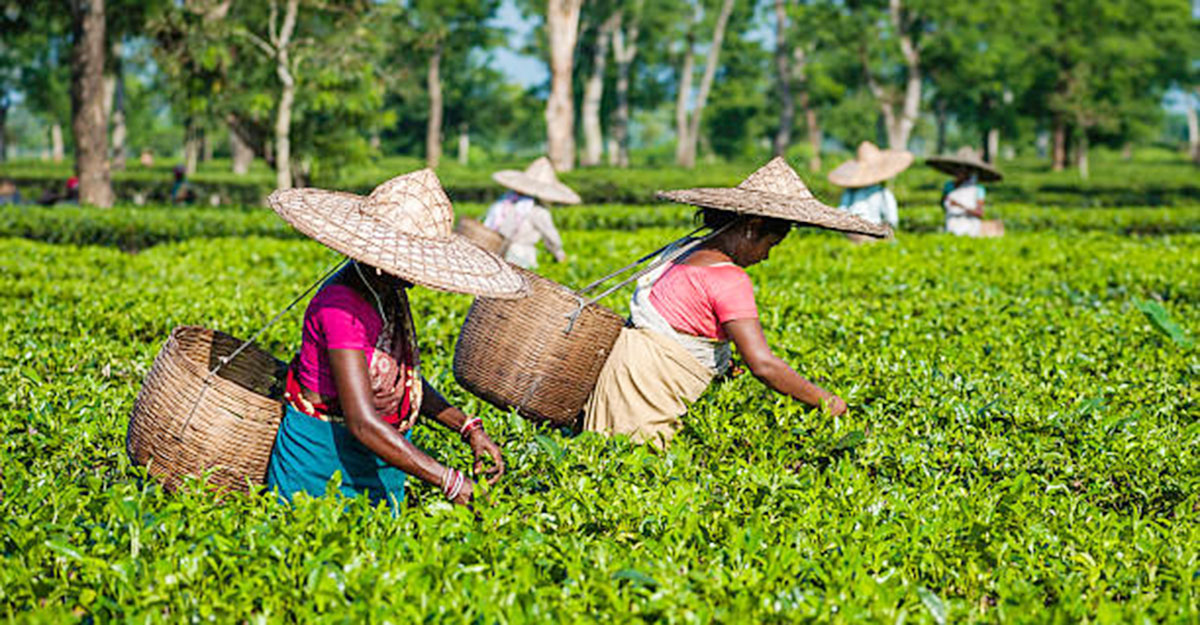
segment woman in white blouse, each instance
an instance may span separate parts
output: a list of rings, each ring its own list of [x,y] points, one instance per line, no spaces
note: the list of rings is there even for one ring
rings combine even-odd
[[[490,206],[483,224],[506,238],[500,253],[507,261],[527,269],[537,268],[537,243],[541,241],[557,262],[565,262],[567,258],[560,235],[554,225],[550,211],[537,200],[547,203],[577,204],[581,199],[571,188],[558,181],[549,158],[541,157],[524,170],[503,170],[493,174],[493,179],[510,190]]]
[[[845,189],[841,197],[838,208],[872,223],[889,225],[895,230],[898,226],[898,203],[893,193],[885,186],[885,182],[905,170],[914,160],[913,154],[905,150],[881,150],[871,142],[863,142],[858,147],[855,158],[838,166],[827,176],[830,182]],[[874,240],[860,235],[846,234],[848,238],[857,243]]]

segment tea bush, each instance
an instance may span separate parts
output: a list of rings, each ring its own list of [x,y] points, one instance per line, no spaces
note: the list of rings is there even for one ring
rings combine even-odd
[[[792,236],[752,272],[769,341],[800,372],[847,398],[852,411],[836,420],[783,400],[746,375],[715,385],[694,407],[676,444],[662,454],[615,439],[540,429],[467,395],[453,383],[449,360],[470,298],[416,289],[413,304],[427,375],[456,402],[480,416],[505,451],[510,474],[471,512],[446,506],[434,489],[410,481],[409,504],[397,518],[359,502],[307,498],[288,508],[267,495],[214,498],[199,487],[166,494],[124,455],[124,431],[139,384],[171,326],[197,323],[247,337],[337,259],[310,241],[258,236],[170,239],[132,256],[113,247],[60,245],[14,238],[0,239],[0,394],[0,481],[0,613],[7,619],[154,622],[389,622],[658,621],[671,622],[1195,622],[1200,616],[1200,416],[1197,351],[1137,305],[1152,302],[1191,339],[1200,331],[1200,234],[1187,234],[1127,238],[1115,227],[1089,232],[1018,232],[999,240],[964,240],[940,234],[910,234],[893,243],[854,247],[833,235]],[[647,227],[636,233],[569,229],[564,234],[572,264],[543,266],[543,273],[566,284],[580,285],[682,231]],[[468,466],[468,450],[443,430],[420,426],[417,443],[459,468]],[[298,310],[267,332],[263,344],[282,357],[297,349]],[[625,292],[607,302],[625,313]]]
[[[303,238],[266,208],[150,206],[140,207],[125,205],[105,210],[79,206],[37,207],[0,207],[0,236],[18,237],[61,244],[114,246],[131,252],[155,245],[197,238],[256,236],[289,239]],[[1194,233],[1200,231],[1200,205],[1181,207],[1131,207],[1104,209],[1069,209],[1027,205],[1003,204],[989,208],[989,214],[1003,220],[1009,231],[1051,230],[1067,233],[1098,231],[1137,235]],[[695,225],[693,208],[661,202],[649,205],[592,205],[554,209],[554,220],[560,230],[636,230],[646,228],[692,229]],[[898,236],[941,230],[943,219],[942,209],[930,205],[904,205]],[[460,215],[482,219],[488,205],[476,203],[456,203],[455,208]]]

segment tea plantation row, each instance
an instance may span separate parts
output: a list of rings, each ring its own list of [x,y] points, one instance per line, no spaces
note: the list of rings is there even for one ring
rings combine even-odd
[[[131,252],[162,243],[191,239],[249,235],[300,240],[302,236],[265,207],[213,208],[159,206],[137,207],[126,205],[107,210],[73,206],[52,207],[7,207],[0,211],[0,236],[18,237],[54,243],[114,246]],[[1003,220],[1008,231],[1049,230],[1069,234],[1084,232],[1106,232],[1139,235],[1200,233],[1200,205],[1173,208],[1157,207],[1129,207],[1105,209],[1066,209],[1016,204],[1003,204],[989,208],[989,214]],[[615,205],[589,206],[555,209],[555,222],[560,230],[635,230],[643,228],[670,228],[689,229],[695,226],[694,211],[690,207],[661,203],[641,206]],[[902,211],[898,236],[939,231],[944,221],[940,207],[907,205]],[[456,203],[457,214],[481,219],[487,208],[487,204]]]
[[[193,322],[247,337],[336,259],[314,242],[274,237],[201,238],[163,243],[133,256],[117,249],[0,238],[0,432],[0,517],[0,616],[21,620],[287,622],[763,621],[878,622],[1195,622],[1200,616],[1200,362],[1193,342],[1200,322],[1200,234],[1128,238],[1115,226],[1098,232],[1021,231],[996,241],[963,240],[939,234],[909,234],[895,242],[855,248],[833,235],[793,236],[752,272],[769,340],[802,373],[843,395],[853,409],[837,420],[781,400],[748,375],[714,386],[694,408],[672,449],[660,454],[620,441],[539,429],[468,396],[454,384],[448,363],[470,298],[416,290],[413,304],[428,375],[456,401],[480,415],[505,450],[510,473],[472,513],[444,505],[433,489],[416,484],[399,519],[360,503],[308,499],[289,509],[268,496],[214,498],[200,491],[165,494],[130,464],[124,453],[125,424],[142,377],[171,326]],[[649,228],[636,232],[569,230],[564,234],[573,263],[543,267],[547,276],[580,285],[681,232]],[[445,431],[420,427],[418,443],[465,469],[467,450]],[[267,332],[264,344],[283,357],[298,346],[298,311]],[[624,313],[623,294],[608,303]]]

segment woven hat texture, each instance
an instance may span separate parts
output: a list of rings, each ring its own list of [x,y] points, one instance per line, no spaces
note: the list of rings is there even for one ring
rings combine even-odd
[[[515,170],[502,170],[494,173],[492,178],[501,185],[525,195],[535,197],[547,202],[563,204],[579,204],[581,200],[580,196],[568,186],[559,181],[551,161],[546,157],[540,157],[523,171]]]
[[[953,155],[926,158],[926,164],[938,170],[956,177],[961,172],[976,173],[982,182],[993,182],[1002,180],[1003,176],[1001,172],[993,166],[983,160],[977,151],[968,146],[964,146]]]
[[[856,158],[843,163],[828,174],[828,180],[838,186],[848,188],[857,188],[870,186],[891,179],[909,167],[914,159],[914,155],[906,150],[882,150],[869,141],[864,141],[857,148]]]
[[[365,197],[348,193],[305,188],[274,191],[268,198],[268,203],[275,212],[301,232],[337,251],[416,284],[439,290],[499,298],[520,298],[528,293],[528,282],[498,256],[482,249],[453,231],[453,208],[435,173],[428,168],[387,180]]]
[[[661,192],[657,194],[660,198],[704,208],[710,208],[751,215],[778,218],[800,224],[882,238],[892,234],[888,225],[872,223],[826,204],[815,198],[798,174],[782,157],[776,157],[733,188],[699,188]]]

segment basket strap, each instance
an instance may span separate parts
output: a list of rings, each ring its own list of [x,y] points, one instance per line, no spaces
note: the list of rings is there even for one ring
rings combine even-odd
[[[599,301],[630,283],[635,281],[666,263],[671,262],[686,254],[730,228],[736,220],[733,220],[701,237],[693,236],[702,229],[701,227],[605,277],[573,293],[579,304],[575,311],[566,315],[568,322],[564,334],[570,334],[579,316],[585,308]],[[601,293],[585,300],[582,295],[608,280],[652,258],[656,259]],[[662,253],[677,245],[679,246],[668,253]]]
[[[218,357],[218,364],[209,371],[203,381],[203,385],[188,414],[175,436],[177,440],[182,438],[183,434],[193,417],[205,393],[211,385],[213,379],[222,367],[232,361],[239,355],[267,330],[277,322],[315,289],[350,262],[350,258],[343,258],[312,284],[252,335],[250,339],[244,341],[229,356]]]

